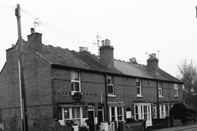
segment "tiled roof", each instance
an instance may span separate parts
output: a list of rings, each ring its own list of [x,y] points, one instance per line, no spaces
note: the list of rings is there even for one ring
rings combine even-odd
[[[150,79],[155,79],[169,81],[175,82],[179,82],[181,81],[177,79],[166,72],[159,68],[157,71],[158,72],[151,72],[148,68],[148,67],[144,65],[131,63],[129,62],[119,61],[115,60],[114,63],[115,68],[117,69],[124,74],[127,75],[136,77],[140,77]]]
[[[43,45],[42,51],[40,53],[43,57],[47,59],[50,63],[57,65],[65,66],[67,67],[76,68],[93,71],[97,71],[102,72],[115,74],[128,76],[144,78],[151,79],[155,79],[167,81],[176,82],[180,83],[181,81],[172,76],[164,71],[160,69],[155,73],[149,71],[147,67],[148,66],[143,65],[130,63],[122,61],[116,60],[114,60],[114,66],[113,68],[109,68],[106,66],[100,63],[99,59],[100,58],[90,53],[85,51],[81,52],[72,51],[68,49],[65,49],[58,47],[49,46]]]

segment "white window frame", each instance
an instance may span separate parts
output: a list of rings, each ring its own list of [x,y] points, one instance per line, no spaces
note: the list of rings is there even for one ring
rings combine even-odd
[[[113,80],[112,76],[107,76],[106,80],[107,78],[107,93],[109,97],[115,97],[116,95],[115,96],[115,91],[114,87]],[[112,93],[109,93],[109,85],[112,89]],[[109,84],[108,81],[108,80],[110,80]]]
[[[76,71],[72,71],[71,74],[71,95],[74,95],[74,93],[79,92],[81,92],[81,85],[80,76],[80,72]],[[79,86],[79,90],[78,91],[75,89],[73,90],[72,84],[75,84],[76,82]],[[77,80],[76,78],[75,80],[73,76],[77,73],[79,75],[79,79]]]
[[[110,118],[109,116],[111,122],[112,120],[112,107],[114,108],[114,113],[115,121],[124,121],[124,107],[122,106],[113,106],[109,106],[109,114]],[[118,107],[121,108],[121,114],[118,114]],[[119,116],[121,116],[121,120],[118,119]]]
[[[163,87],[158,87],[158,95],[160,98],[163,97]]]
[[[166,118],[167,114],[166,113],[166,104],[161,104],[159,105],[160,115],[160,119],[162,119]]]
[[[136,89],[137,97],[142,97],[142,83],[141,79],[138,79],[137,77],[136,81],[135,85],[136,85]],[[138,81],[140,85],[139,86],[136,84]],[[138,92],[138,87],[139,89],[139,95]]]
[[[88,119],[87,118],[83,118],[83,107],[81,106],[72,106],[74,107],[70,106],[72,107],[68,106],[70,107],[62,107],[61,110],[62,119],[58,121],[60,121],[61,124],[62,122],[64,126],[65,122],[65,121],[70,120],[75,120],[73,121],[77,120],[76,121],[78,120],[79,121],[79,125],[82,125],[84,119]],[[80,112],[79,116],[80,114],[79,118],[73,118],[73,113],[72,115],[73,111],[73,108],[79,108],[79,112],[80,110],[79,114]],[[69,112],[69,118],[65,118],[64,116],[65,110],[65,108],[67,108]]]
[[[144,119],[145,114],[147,119],[146,120],[146,126],[151,126],[152,124],[152,113],[151,104],[149,103],[134,103],[134,119],[136,120],[144,120],[145,118]],[[145,106],[147,110],[146,111],[148,112],[145,112]],[[138,116],[138,119],[137,118],[136,116]],[[137,113],[136,111],[137,108]]]
[[[174,97],[179,97],[179,88],[177,84],[174,84]]]

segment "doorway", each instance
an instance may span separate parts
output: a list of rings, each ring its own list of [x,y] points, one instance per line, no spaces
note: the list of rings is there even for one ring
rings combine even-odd
[[[89,130],[91,131],[95,131],[94,128],[95,130],[94,123],[94,111],[88,111],[88,122]]]

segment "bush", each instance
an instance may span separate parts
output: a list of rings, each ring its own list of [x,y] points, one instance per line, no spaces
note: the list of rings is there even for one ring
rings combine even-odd
[[[184,124],[189,121],[195,121],[196,111],[193,110],[188,108],[182,103],[178,103],[177,105],[176,103],[170,111],[170,115],[171,119],[177,119],[181,120],[182,124]]]

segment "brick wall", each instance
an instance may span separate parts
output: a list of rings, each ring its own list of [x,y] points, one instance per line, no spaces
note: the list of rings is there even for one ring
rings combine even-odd
[[[50,71],[50,65],[33,52],[26,50],[23,54],[22,60],[23,62],[24,76],[26,95],[27,108],[28,116],[29,127],[31,130],[36,123],[44,123],[46,129],[49,124],[45,124],[53,121],[52,94],[51,82]],[[2,116],[1,117],[7,131],[12,131],[15,126],[15,130],[19,130],[20,124],[19,95],[18,76],[17,57],[16,53],[15,48],[7,50],[7,57],[6,64],[2,71],[0,75],[0,97],[2,98],[0,101],[1,112]]]
[[[116,97],[109,97],[108,100],[111,101],[124,101],[124,102],[126,106],[130,106],[132,105],[134,101],[149,102],[155,103],[157,98],[156,93],[156,81],[152,80],[142,79],[142,96],[144,97],[137,97],[136,78],[125,77],[117,76],[113,76],[114,82],[115,93]],[[101,98],[102,94],[104,96],[104,90],[105,86],[104,79],[104,75],[102,74],[93,73],[82,71],[80,71],[81,79],[82,100],[81,101],[88,103],[100,103],[102,98],[103,101],[105,97]],[[53,83],[53,87],[55,95],[55,101],[58,103],[71,103],[75,102],[72,99],[70,92],[71,92],[70,73],[73,70],[67,69],[61,69],[53,68],[52,71]],[[163,92],[164,97],[160,98],[160,101],[177,101],[181,99],[181,97],[175,98],[174,96],[174,92],[173,83],[166,83],[162,82]],[[161,82],[160,81],[159,86],[161,86]],[[181,88],[180,90],[180,97],[181,95]]]
[[[104,80],[104,76],[100,74],[83,72],[80,72],[81,82],[82,99],[81,100],[82,102],[91,103],[97,103],[101,101],[102,93],[104,96],[104,85],[105,87]],[[71,90],[70,75],[70,71],[72,70],[64,70],[56,69],[52,69],[53,85],[53,87],[55,95],[55,102],[58,103],[70,103],[74,102],[74,101],[71,96]]]

